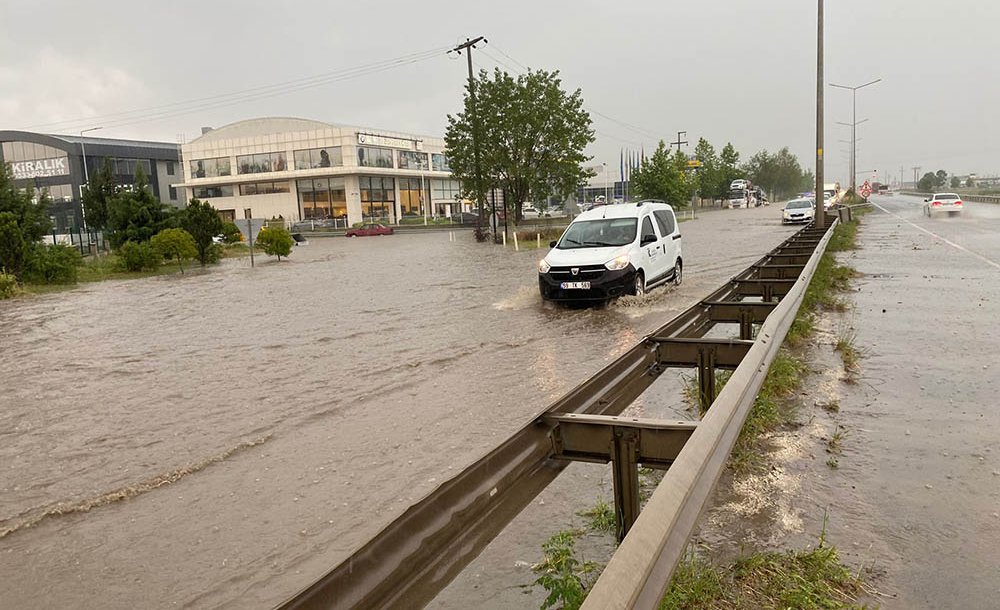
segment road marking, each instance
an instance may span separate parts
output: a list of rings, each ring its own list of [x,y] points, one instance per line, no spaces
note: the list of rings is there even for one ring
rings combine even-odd
[[[977,258],[995,268],[1000,269],[1000,264],[976,252],[970,250],[959,244],[953,242],[906,219],[876,203],[872,202],[872,204],[884,212],[895,217],[900,220],[925,233],[932,236],[953,247]]]

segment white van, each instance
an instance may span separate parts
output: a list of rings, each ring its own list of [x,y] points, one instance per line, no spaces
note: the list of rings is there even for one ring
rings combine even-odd
[[[567,228],[559,240],[550,243],[552,249],[538,265],[539,290],[543,299],[555,301],[605,301],[627,294],[641,295],[651,288],[670,282],[681,284],[683,274],[682,243],[678,224],[671,206],[659,201],[638,202],[601,206],[580,214]]]

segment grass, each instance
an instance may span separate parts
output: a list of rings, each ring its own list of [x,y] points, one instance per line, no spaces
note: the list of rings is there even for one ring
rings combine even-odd
[[[826,464],[828,467],[835,470],[839,468],[839,460],[835,457],[831,456],[831,457],[827,459]]]
[[[827,452],[833,454],[841,454],[843,441],[847,433],[846,430],[838,425],[835,431],[827,441]]]
[[[579,512],[578,515],[587,519],[587,527],[594,531],[609,533],[614,533],[616,530],[616,519],[613,505],[601,498],[594,507],[588,510]]]
[[[557,605],[564,610],[575,610],[581,606],[600,568],[597,563],[579,560],[576,556],[574,548],[576,539],[582,532],[575,530],[563,530],[553,535],[543,545],[543,558],[531,568],[538,576],[534,583],[544,587],[549,593],[541,607],[543,610]]]
[[[859,362],[861,355],[855,344],[856,340],[856,332],[848,327],[844,327],[839,333],[834,348],[841,356],[845,371],[845,380],[853,383],[860,368]]]
[[[842,564],[835,547],[825,545],[821,538],[820,545],[810,550],[779,552],[756,552],[737,559],[732,565],[720,567],[690,552],[676,569],[670,586],[660,605],[660,610],[772,610],[797,609],[807,610],[846,609],[859,609],[868,607],[857,603],[857,599],[865,593],[863,581]]]
[[[700,417],[707,413],[707,406],[700,400],[700,391],[697,374],[689,376],[683,376],[685,383],[682,393],[685,400],[688,404],[698,407]],[[715,384],[716,394],[720,393],[732,375],[733,371],[716,369],[715,374]]]

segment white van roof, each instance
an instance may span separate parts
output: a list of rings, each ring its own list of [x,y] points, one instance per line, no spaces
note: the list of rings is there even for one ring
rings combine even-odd
[[[651,209],[673,209],[669,205],[661,201],[646,200],[646,201],[625,203],[597,206],[587,211],[580,214],[574,221],[582,221],[609,218],[634,218]]]

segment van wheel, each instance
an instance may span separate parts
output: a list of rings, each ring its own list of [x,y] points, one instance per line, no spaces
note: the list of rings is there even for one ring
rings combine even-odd
[[[646,292],[643,272],[641,270],[636,272],[635,279],[632,294],[635,296],[644,296]]]
[[[674,270],[674,274],[673,285],[677,286],[681,285],[683,277],[683,267],[681,259],[677,259],[675,263]]]

